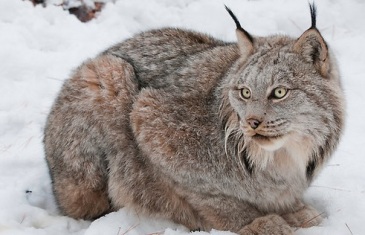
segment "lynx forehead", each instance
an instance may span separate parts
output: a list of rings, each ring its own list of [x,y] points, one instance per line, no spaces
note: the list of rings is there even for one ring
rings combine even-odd
[[[144,32],[113,46],[79,66],[63,86],[47,119],[44,138],[45,152],[55,194],[61,213],[75,218],[94,219],[123,207],[129,207],[143,214],[170,219],[193,230],[200,229],[208,231],[212,229],[229,230],[243,235],[260,234],[293,234],[293,227],[306,227],[318,225],[321,220],[320,213],[303,201],[302,195],[330,157],[338,143],[344,124],[344,99],[337,67],[332,54],[316,26],[316,8],[310,4],[312,26],[298,38],[277,35],[264,37],[252,36],[242,28],[237,18],[230,9],[226,8],[236,24],[237,43],[224,42],[200,33],[185,30],[168,28]]]

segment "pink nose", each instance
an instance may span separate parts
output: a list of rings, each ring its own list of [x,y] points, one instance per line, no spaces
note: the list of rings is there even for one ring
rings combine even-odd
[[[248,120],[247,118],[247,123],[252,127],[250,128],[255,129],[262,123],[258,120],[253,118],[249,118]]]

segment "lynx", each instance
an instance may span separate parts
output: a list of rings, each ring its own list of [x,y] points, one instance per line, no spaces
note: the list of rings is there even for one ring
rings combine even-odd
[[[293,234],[293,227],[308,227],[318,225],[322,219],[321,213],[303,201],[303,194],[331,156],[338,144],[344,124],[344,96],[335,59],[316,26],[316,7],[310,4],[312,26],[298,38],[279,35],[263,37],[253,36],[243,29],[233,12],[227,8],[236,25],[237,43],[225,42],[200,33],[180,29],[168,28],[144,32],[111,47],[94,58],[83,63],[64,84],[52,108],[46,124],[44,141],[46,158],[53,184],[54,193],[62,213],[75,218],[94,219],[123,207],[131,208],[142,214],[171,220],[193,230],[228,230],[241,234]]]

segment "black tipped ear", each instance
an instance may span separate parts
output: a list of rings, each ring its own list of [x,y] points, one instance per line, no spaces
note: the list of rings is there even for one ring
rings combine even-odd
[[[309,3],[311,18],[311,29],[316,29],[316,21],[317,9],[314,3],[310,4]]]
[[[225,7],[225,8],[230,15],[234,21],[236,25],[236,31],[238,46],[242,57],[247,57],[253,53],[253,39],[251,35],[245,30],[242,28],[237,18],[231,10],[226,6]]]
[[[326,43],[322,36],[316,27],[316,9],[315,5],[310,4],[311,19],[312,23],[310,28],[301,35],[294,44],[293,49],[298,54],[302,55],[305,60],[310,63],[313,63],[317,70],[321,75],[325,77],[328,75],[329,65],[328,52],[328,48]]]

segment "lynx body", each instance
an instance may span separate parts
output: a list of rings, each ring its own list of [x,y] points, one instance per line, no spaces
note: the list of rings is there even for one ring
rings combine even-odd
[[[334,151],[338,143],[344,121],[344,99],[336,64],[324,40],[315,26],[315,8],[311,5],[312,27],[296,39],[285,36],[251,37],[239,24],[233,13],[229,11],[237,25],[237,43],[227,43],[196,32],[170,28],[145,32],[112,47],[98,56],[83,63],[64,84],[47,120],[44,138],[46,157],[50,170],[55,195],[61,212],[74,218],[93,219],[111,211],[124,207],[130,207],[141,213],[169,219],[186,226],[191,230],[200,229],[204,230],[217,229],[234,231],[240,234],[293,234],[291,227],[306,227],[316,225],[321,221],[320,213],[302,201],[302,195]]]

